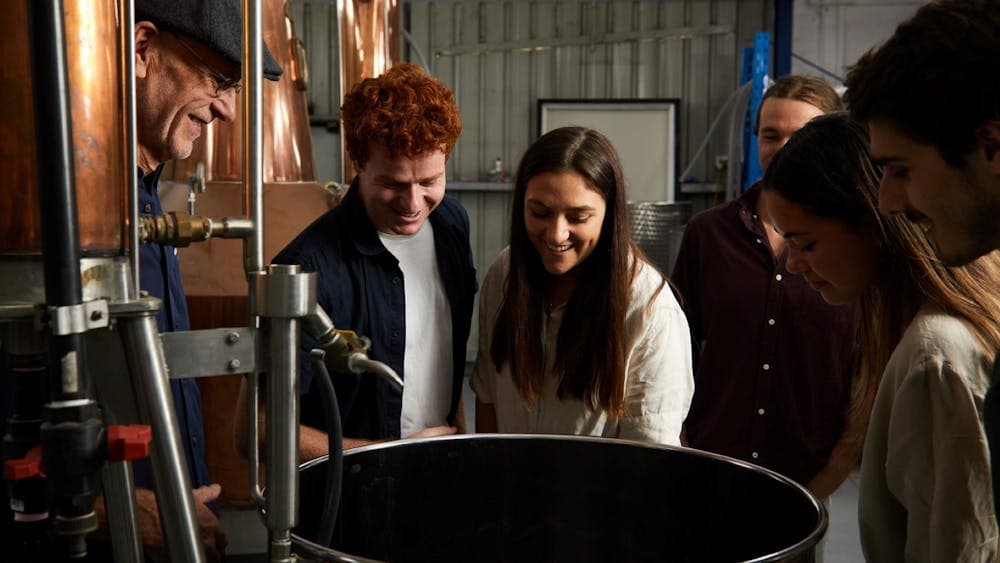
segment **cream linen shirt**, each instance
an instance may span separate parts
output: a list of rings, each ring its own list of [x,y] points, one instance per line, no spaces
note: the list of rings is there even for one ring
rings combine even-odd
[[[860,536],[866,560],[877,562],[993,562],[997,551],[997,526],[994,515],[989,453],[981,417],[983,400],[988,384],[992,358],[963,322],[951,316],[924,309],[914,318],[890,358],[877,393],[863,454],[859,504]]]
[[[552,371],[556,357],[556,344],[563,313],[561,307],[543,317],[545,385],[538,403],[528,405],[522,401],[510,377],[510,362],[506,362],[498,374],[489,354],[495,322],[504,299],[505,281],[509,267],[508,249],[504,249],[487,272],[480,291],[478,355],[471,385],[479,401],[494,405],[498,431],[502,433],[535,433],[597,436],[678,445],[681,426],[686,416],[694,390],[691,357],[690,334],[686,318],[668,285],[661,287],[664,278],[653,268],[643,263],[633,283],[626,321],[627,363],[625,391],[626,416],[620,419],[609,418],[603,410],[592,411],[584,402],[574,399],[559,399],[556,394],[558,382]]]

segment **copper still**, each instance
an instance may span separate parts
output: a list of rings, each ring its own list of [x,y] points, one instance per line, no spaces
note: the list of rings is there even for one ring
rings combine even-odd
[[[397,0],[338,0],[337,4],[340,41],[340,85],[341,97],[356,84],[365,78],[379,76],[400,59],[399,9]],[[343,182],[347,183],[352,180],[356,172],[346,153],[341,136],[341,146],[343,169]]]
[[[125,254],[127,173],[124,152],[123,88],[124,76],[118,43],[121,32],[115,0],[64,0],[67,59],[75,158],[80,243],[85,255]],[[0,20],[0,56],[4,62],[0,75],[0,175],[5,187],[0,193],[0,253],[35,254],[42,251],[41,223],[39,213],[35,144],[34,111],[32,105],[31,63],[29,54],[27,2],[11,2],[5,8],[5,15]]]

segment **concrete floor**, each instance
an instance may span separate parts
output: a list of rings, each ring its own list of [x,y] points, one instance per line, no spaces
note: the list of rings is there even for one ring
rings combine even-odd
[[[857,511],[860,472],[852,472],[851,476],[846,480],[831,498],[829,511],[830,521],[825,543],[824,554],[824,563],[854,563],[864,561],[860,544]]]

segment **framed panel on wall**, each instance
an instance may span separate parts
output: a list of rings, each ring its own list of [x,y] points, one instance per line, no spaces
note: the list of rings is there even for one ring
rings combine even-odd
[[[678,151],[677,142],[679,99],[538,99],[538,135],[563,126],[583,126],[599,130],[611,140],[621,158],[626,180],[629,201],[660,201],[673,202],[675,198]]]

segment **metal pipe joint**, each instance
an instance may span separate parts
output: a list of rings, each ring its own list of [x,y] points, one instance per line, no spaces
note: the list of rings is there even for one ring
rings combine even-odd
[[[155,243],[179,247],[187,247],[193,242],[200,242],[213,238],[243,238],[253,232],[253,224],[251,220],[240,218],[224,218],[217,221],[207,217],[191,215],[184,211],[171,211],[165,215],[151,216],[143,216],[139,218],[139,240],[141,244]]]

